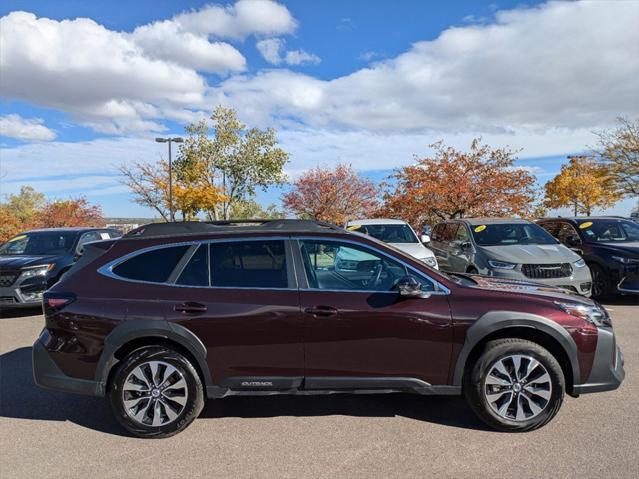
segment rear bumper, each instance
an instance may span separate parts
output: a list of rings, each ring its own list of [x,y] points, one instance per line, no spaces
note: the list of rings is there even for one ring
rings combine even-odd
[[[620,348],[616,344],[614,333],[612,328],[599,328],[597,345],[590,375],[586,383],[573,386],[573,393],[576,395],[597,392],[613,390],[618,388],[625,378],[624,363],[624,358]]]
[[[39,387],[78,394],[96,396],[105,396],[105,383],[92,380],[74,378],[63,373],[53,360],[46,349],[44,344],[47,340],[48,334],[45,329],[33,346],[33,371],[34,381]]]

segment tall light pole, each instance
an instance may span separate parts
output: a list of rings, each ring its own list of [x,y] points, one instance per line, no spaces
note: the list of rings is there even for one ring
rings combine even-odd
[[[169,202],[170,218],[170,222],[174,222],[173,194],[172,189],[172,151],[171,146],[172,142],[179,143],[183,143],[183,138],[179,137],[168,137],[166,138],[158,137],[154,140],[159,143],[168,143],[169,172]]]

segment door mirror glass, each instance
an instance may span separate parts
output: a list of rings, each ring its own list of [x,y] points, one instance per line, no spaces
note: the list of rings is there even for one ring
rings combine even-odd
[[[425,244],[429,243],[431,240],[430,236],[427,234],[422,234],[420,238],[421,242]]]

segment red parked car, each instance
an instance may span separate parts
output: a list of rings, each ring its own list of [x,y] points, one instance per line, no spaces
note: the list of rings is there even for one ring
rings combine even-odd
[[[46,324],[33,349],[34,376],[38,386],[109,398],[118,421],[133,434],[146,437],[166,437],[185,429],[201,412],[205,399],[232,395],[317,394],[340,392],[412,392],[420,394],[464,394],[473,410],[488,424],[503,431],[527,431],[543,426],[559,411],[565,392],[573,396],[618,388],[624,377],[623,362],[607,311],[594,301],[540,284],[460,274],[447,275],[373,238],[325,224],[294,220],[274,220],[245,225],[226,223],[183,223],[146,225],[118,239],[91,244],[73,268],[44,297]]]

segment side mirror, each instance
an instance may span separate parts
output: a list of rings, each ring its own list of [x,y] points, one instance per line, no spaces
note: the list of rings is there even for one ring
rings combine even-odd
[[[460,245],[461,250],[466,251],[470,250],[471,248],[471,243],[467,241],[463,242]]]
[[[565,241],[566,245],[570,246],[571,247],[575,247],[581,245],[582,243],[581,239],[577,236],[575,235],[571,235],[566,237]]]
[[[404,276],[397,284],[397,288],[400,294],[400,296],[408,298],[423,298],[428,296],[428,293],[421,290],[422,284],[414,278],[410,276]]]
[[[427,234],[422,234],[420,238],[421,242],[425,244],[430,242],[431,240],[429,235]]]

